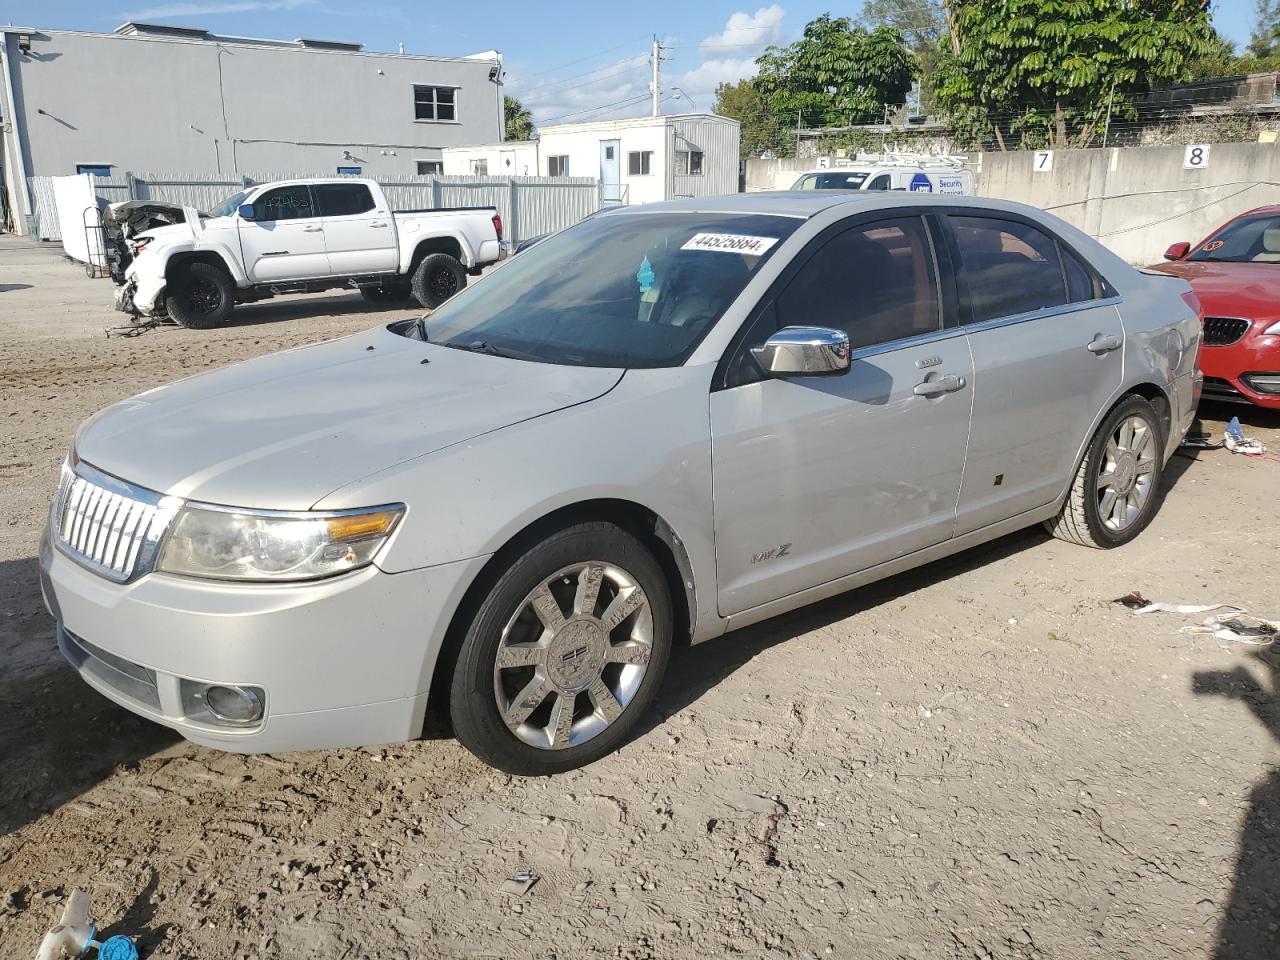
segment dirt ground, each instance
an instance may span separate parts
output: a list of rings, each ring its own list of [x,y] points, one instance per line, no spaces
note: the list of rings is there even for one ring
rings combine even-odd
[[[1131,590],[1174,603],[1228,602],[1279,617],[1280,465],[1215,451],[1173,459],[1162,511],[1135,544],[1103,554],[1052,540],[1037,529],[677,654],[656,711],[625,749],[586,769],[551,779],[517,780],[485,768],[447,737],[366,750],[246,758],[197,747],[104,701],[61,662],[39,594],[35,558],[40,530],[73,427],[101,406],[194,371],[372,326],[408,311],[370,309],[354,294],[293,298],[242,308],[234,325],[212,333],[163,328],[130,340],[108,339],[110,281],[88,279],[51,248],[0,237],[0,941],[7,956],[29,956],[74,886],[89,891],[104,932],[138,935],[144,956],[193,958],[326,957],[906,958],[1209,957],[1248,959],[1280,956],[1280,654],[1178,633],[1197,617],[1134,614],[1108,601]],[[1280,449],[1280,417],[1241,410],[1247,432]],[[502,881],[527,869],[539,879],[523,897],[498,892]],[[1204,410],[1204,427],[1220,435],[1226,407]]]

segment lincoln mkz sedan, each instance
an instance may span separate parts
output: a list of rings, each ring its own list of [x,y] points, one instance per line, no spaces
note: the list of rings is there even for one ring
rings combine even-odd
[[[89,419],[74,436],[41,550],[42,586],[64,655],[101,694],[202,744],[243,752],[328,748],[418,737],[430,704],[474,754],[510,773],[541,775],[578,767],[620,747],[655,696],[675,639],[699,642],[1041,522],[1056,536],[1090,547],[1117,547],[1136,537],[1155,513],[1163,467],[1191,422],[1200,391],[1198,304],[1184,280],[1135,271],[1077,229],[1017,203],[899,193],[781,194],[727,196],[609,210],[530,248],[431,314],[192,377],[117,404]]]

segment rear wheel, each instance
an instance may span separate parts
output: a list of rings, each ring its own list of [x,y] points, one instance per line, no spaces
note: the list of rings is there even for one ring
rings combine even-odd
[[[179,269],[178,275],[169,283],[164,300],[167,315],[181,326],[194,329],[208,329],[228,320],[234,304],[234,285],[225,270],[208,263],[196,262]]]
[[[449,709],[457,738],[482,760],[506,772],[521,775],[548,775],[585,765],[618,748],[626,740],[657,693],[671,648],[672,612],[665,578],[654,556],[634,537],[609,523],[581,523],[556,534],[524,553],[497,579],[480,606],[465,635],[452,678]]]
[[[1157,510],[1163,466],[1164,437],[1159,418],[1151,404],[1142,397],[1130,396],[1119,404],[1104,421],[1090,443],[1062,511],[1044,525],[1054,537],[1083,545],[1106,549],[1122,545],[1134,539],[1151,520]]]
[[[451,255],[444,253],[433,253],[427,255],[419,264],[413,273],[411,282],[413,295],[422,307],[433,308],[438,307],[467,285],[467,274],[461,263]]]

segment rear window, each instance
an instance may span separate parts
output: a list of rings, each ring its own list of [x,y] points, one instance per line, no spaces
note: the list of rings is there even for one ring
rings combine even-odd
[[[1066,280],[1055,240],[1035,228],[1019,222],[975,217],[953,216],[948,218],[956,237],[964,280],[969,291],[974,323],[997,319],[1069,303]]]
[[[361,183],[331,183],[313,185],[320,215],[328,217],[355,215],[373,210],[376,205],[369,187]]]

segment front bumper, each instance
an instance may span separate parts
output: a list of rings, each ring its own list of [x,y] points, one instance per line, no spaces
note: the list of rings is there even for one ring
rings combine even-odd
[[[1280,409],[1280,394],[1262,392],[1251,386],[1247,378],[1251,374],[1280,374],[1280,336],[1267,336],[1250,331],[1241,341],[1225,346],[1206,346],[1201,350],[1200,363],[1206,378],[1204,398],[1239,403],[1247,403],[1270,409]]]
[[[153,316],[162,311],[165,282],[163,275],[155,278],[132,267],[126,273],[124,283],[116,288],[114,304],[115,309],[133,315]]]
[[[45,534],[40,553],[41,585],[46,605],[56,620],[59,648],[87,683],[121,706],[171,728],[193,742],[236,752],[277,752],[354,746],[411,739],[420,734],[433,670],[451,614],[484,558],[389,575],[373,565],[343,576],[309,584],[267,585],[204,581],[153,573],[127,584],[114,583],[86,569],[56,549]],[[182,680],[263,688],[266,715],[252,727],[223,726],[183,705]]]

